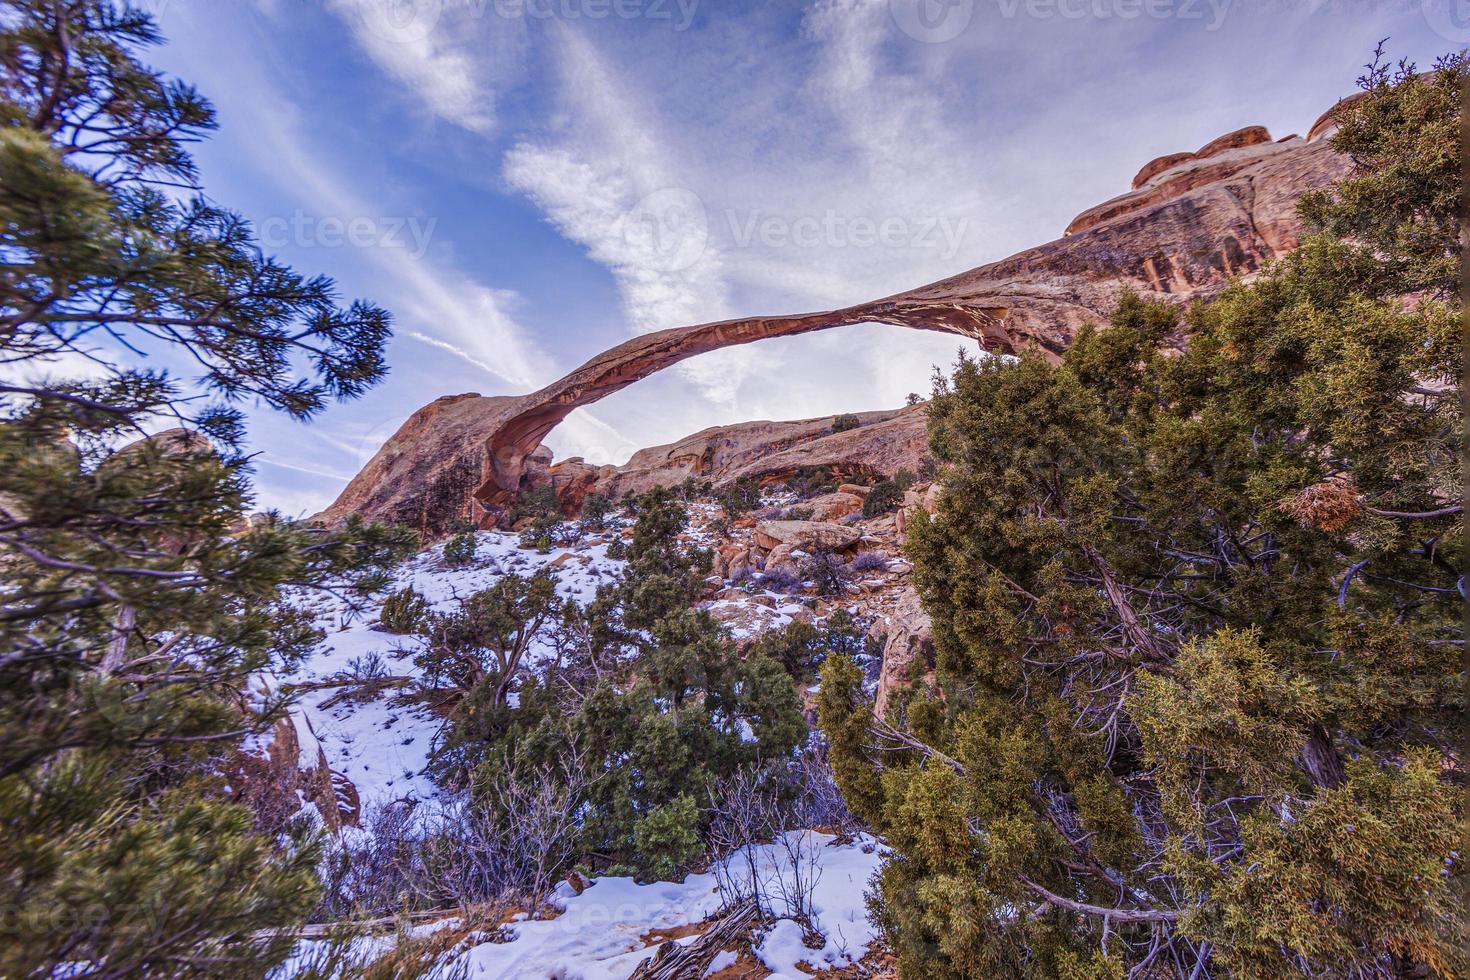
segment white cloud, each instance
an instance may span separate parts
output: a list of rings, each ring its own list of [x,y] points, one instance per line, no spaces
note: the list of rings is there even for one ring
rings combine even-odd
[[[518,76],[525,42],[524,25],[518,20],[487,16],[488,5],[447,3],[443,0],[328,0],[328,7],[349,26],[357,43],[370,58],[403,84],[436,116],[473,132],[489,133],[496,124],[496,87]]]
[[[629,325],[638,333],[723,318],[729,311],[718,244],[710,239],[707,209],[699,193],[681,183],[681,169],[667,160],[657,121],[621,88],[616,77],[586,38],[564,26],[553,32],[562,93],[569,121],[546,142],[520,141],[505,155],[504,172],[509,185],[531,198],[563,236],[585,248],[592,259],[608,268],[618,283]]]

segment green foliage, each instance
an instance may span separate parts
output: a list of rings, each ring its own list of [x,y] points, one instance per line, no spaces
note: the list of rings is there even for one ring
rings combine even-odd
[[[651,879],[666,880],[674,877],[680,867],[687,865],[703,855],[704,847],[699,831],[700,815],[692,796],[683,794],[656,808],[638,821],[635,828],[635,846],[644,873]]]
[[[471,532],[456,535],[444,544],[442,551],[442,556],[445,564],[454,567],[466,565],[474,561],[476,550],[476,535]]]
[[[1328,234],[1351,241],[1375,260],[1372,287],[1402,294],[1427,290],[1442,299],[1455,296],[1460,286],[1459,212],[1461,205],[1460,111],[1467,59],[1463,51],[1439,59],[1433,68],[1420,74],[1413,64],[1386,62],[1381,45],[1361,82],[1363,99],[1345,116],[1331,142],[1355,162],[1355,172],[1328,192],[1315,192],[1303,198],[1302,213]]]
[[[391,633],[402,635],[414,633],[421,627],[427,616],[429,608],[427,599],[411,587],[407,587],[392,594],[384,600],[380,613],[379,620],[384,629]]]
[[[808,466],[797,469],[786,481],[787,490],[796,494],[801,500],[834,491],[839,484],[830,467],[820,466]]]
[[[1457,788],[1464,527],[1461,513],[1458,310],[1404,293],[1447,291],[1446,263],[1459,242],[1458,114],[1466,66],[1454,58],[1426,76],[1370,70],[1368,95],[1334,138],[1358,163],[1350,178],[1302,206],[1323,231],[1248,285],[1234,284],[1187,315],[1125,295],[1106,330],[1083,330],[1057,365],[1030,351],[1015,359],[962,360],[928,406],[931,447],[946,476],[937,515],[915,514],[908,541],[916,586],[933,621],[938,689],[891,707],[886,724],[872,718],[855,664],[828,657],[818,705],[836,776],[855,811],[886,832],[895,852],[882,871],[876,913],[906,976],[1109,976],[1158,969],[1171,976],[1461,976],[1467,969],[1453,911],[1460,875],[1454,839],[1464,802]]]
[[[854,430],[860,427],[861,423],[860,419],[854,414],[842,414],[834,418],[832,423],[831,430],[834,433],[839,433]]]
[[[691,475],[685,478],[676,488],[678,498],[685,502],[691,502],[709,495],[713,489],[713,481],[705,480],[700,480]]]
[[[894,479],[880,481],[874,485],[864,500],[863,513],[864,517],[873,517],[896,511],[902,504],[906,490]]]
[[[878,768],[871,764],[867,752],[871,740],[868,729],[873,707],[863,690],[864,673],[847,653],[827,657],[822,666],[817,704],[819,725],[829,744],[829,755],[835,778],[852,812],[876,830],[883,830],[883,792]]]
[[[580,513],[580,521],[586,528],[594,530],[602,530],[606,525],[607,518],[614,510],[613,501],[605,495],[593,492],[589,494],[584,498]]]
[[[256,698],[246,686],[263,671],[287,668],[323,638],[285,599],[289,591],[329,589],[357,612],[388,582],[386,570],[417,544],[412,533],[351,521],[339,529],[310,528],[269,514],[254,517],[241,400],[305,420],[334,400],[356,397],[383,377],[389,316],[365,301],[342,305],[329,278],[300,275],[260,250],[247,222],[203,195],[187,147],[216,127],[212,106],[190,86],[152,71],[136,55],[161,38],[146,13],[92,0],[14,0],[0,24],[0,252],[0,345],[9,372],[0,405],[0,540],[5,565],[0,667],[0,881],[9,909],[0,926],[0,972],[8,976],[101,973],[113,976],[260,976],[282,957],[288,942],[244,942],[256,931],[297,925],[315,902],[312,847],[256,834],[250,813],[227,803],[219,771],[244,734],[265,732],[280,716],[286,697]],[[26,381],[54,375],[81,348],[90,359],[85,380]],[[188,364],[194,378],[129,364]],[[166,418],[178,428],[120,447],[155,429]]]
[[[508,584],[495,601],[475,600],[495,613],[493,630],[478,626],[484,610],[467,608],[458,618],[437,620],[421,662],[436,687],[451,686],[463,692],[435,758],[438,777],[451,786],[467,780],[479,795],[490,793],[494,774],[520,764],[541,772],[574,755],[591,776],[575,859],[595,867],[629,865],[647,877],[668,877],[701,853],[705,817],[692,801],[707,798],[713,784],[741,767],[788,755],[807,733],[796,688],[781,664],[759,652],[743,657],[708,613],[691,608],[701,576],[709,571],[710,555],[681,545],[686,518],[677,490],[656,490],[638,499],[626,574],[617,584],[605,586],[584,612],[572,604],[528,604],[523,584]],[[486,658],[478,651],[506,651],[540,636],[552,641],[560,655],[541,678],[515,669],[509,657]],[[506,679],[514,676],[517,697],[511,706]]]
[[[187,799],[191,791],[182,787],[152,800],[131,799],[117,776],[105,773],[101,765],[69,759],[47,771],[40,785],[24,789],[15,779],[0,783],[0,824],[8,845],[0,855],[0,874],[13,887],[8,899],[19,902],[0,925],[0,972],[7,976],[49,976],[58,963],[75,960],[77,950],[121,976],[177,976],[179,954],[208,959],[210,976],[260,977],[261,965],[281,960],[294,943],[288,935],[259,946],[249,940],[261,921],[302,922],[320,893],[315,872],[317,848],[298,840],[284,850],[253,830],[250,811],[215,799]]]
[[[538,519],[547,518],[554,518],[559,521],[561,517],[561,503],[553,487],[549,484],[541,484],[520,491],[511,507],[510,518],[513,523],[526,518]]]
[[[751,477],[745,476],[737,479],[716,498],[718,502],[730,518],[737,518],[761,506],[760,484]]]
[[[846,611],[838,609],[821,628],[798,620],[781,629],[764,632],[749,648],[750,657],[765,657],[781,665],[795,681],[808,684],[829,654],[835,652],[849,657],[863,652],[864,640],[862,632]]]

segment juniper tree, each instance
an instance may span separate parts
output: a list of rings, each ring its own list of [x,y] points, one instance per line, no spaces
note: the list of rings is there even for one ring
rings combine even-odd
[[[193,87],[150,70],[136,55],[161,39],[148,15],[99,0],[8,0],[0,10],[0,497],[0,881],[11,909],[0,923],[0,972],[7,976],[262,975],[290,939],[250,940],[256,931],[299,922],[316,898],[312,851],[257,835],[248,812],[229,803],[219,757],[278,718],[283,700],[246,683],[259,671],[290,664],[321,637],[281,599],[289,588],[329,589],[351,603],[386,583],[381,570],[410,544],[402,533],[355,523],[335,532],[272,517],[245,521],[252,502],[240,403],[248,400],[304,421],[334,399],[355,397],[382,376],[389,315],[369,303],[340,304],[331,280],[300,275],[259,251],[247,222],[203,197],[188,146],[215,128],[214,110]],[[132,367],[148,358],[186,373]],[[176,429],[143,439],[162,424]]]
[[[658,878],[672,875],[700,855],[707,815],[698,808],[716,781],[743,767],[789,756],[806,732],[795,683],[780,663],[758,649],[743,656],[707,611],[692,608],[696,582],[709,566],[709,553],[686,548],[680,539],[688,518],[672,490],[656,490],[640,498],[626,570],[618,582],[604,586],[584,611],[571,602],[560,606],[560,623],[548,619],[556,603],[548,577],[510,578],[497,587],[492,630],[473,633],[470,645],[440,643],[451,636],[430,628],[423,663],[468,671],[464,695],[438,750],[438,778],[454,785],[468,783],[473,800],[492,806],[497,774],[512,770],[551,771],[560,759],[575,754],[588,778],[577,791],[578,843],[573,858],[590,866]],[[462,651],[520,650],[535,636],[557,648],[556,661],[512,675],[494,665],[462,663]],[[513,680],[514,702],[501,681]]]
[[[829,657],[818,705],[836,775],[854,809],[885,832],[892,847],[874,905],[906,976],[1453,977],[1467,969],[1458,934],[1461,682],[1464,538],[1459,471],[1459,310],[1446,305],[1445,270],[1461,246],[1458,126],[1466,62],[1452,56],[1426,74],[1370,68],[1363,98],[1334,139],[1356,166],[1333,190],[1302,205],[1315,233],[1283,261],[1186,314],[1126,296],[1106,330],[1084,330],[1056,367],[1032,351],[1017,359],[963,360],[929,405],[930,436],[944,488],[935,517],[916,513],[909,539],[916,586],[934,622],[937,688],[883,719],[873,717],[854,664]]]

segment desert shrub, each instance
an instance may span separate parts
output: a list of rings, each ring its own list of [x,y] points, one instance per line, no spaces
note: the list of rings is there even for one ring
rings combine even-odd
[[[823,644],[828,652],[850,657],[858,657],[881,651],[881,643],[874,637],[867,636],[861,626],[846,609],[838,608],[827,618],[823,628]]]
[[[879,570],[887,569],[888,557],[877,551],[867,551],[856,556],[850,564],[850,569],[856,572]]]
[[[794,622],[785,627],[763,633],[751,646],[751,652],[769,657],[782,665],[791,676],[798,681],[811,677],[825,653],[822,631],[809,623]]]
[[[737,518],[760,507],[761,500],[759,483],[753,477],[745,476],[736,480],[718,496],[718,502],[730,518]]]
[[[905,403],[906,406],[911,407],[922,403],[924,399],[921,395],[915,392],[911,392],[906,396]]]
[[[493,805],[493,775],[509,766],[545,767],[575,750],[584,760],[591,780],[580,809],[575,859],[593,869],[627,866],[646,879],[677,874],[702,852],[707,816],[694,802],[706,798],[708,784],[739,766],[788,755],[806,733],[799,698],[782,665],[764,656],[742,656],[707,612],[690,607],[711,556],[680,541],[687,517],[676,490],[657,490],[640,498],[624,576],[602,588],[585,610],[563,604],[537,628],[521,615],[506,617],[487,640],[433,643],[449,654],[465,648],[495,650],[494,639],[540,635],[558,657],[535,672],[521,670],[514,700],[492,695],[506,669],[477,657],[447,656],[425,668],[463,675],[449,681],[466,691],[436,753],[438,778],[454,786],[468,770],[471,796],[481,805]]]
[[[620,561],[626,558],[628,547],[626,539],[619,535],[607,544],[606,552],[607,556],[611,559]]]
[[[535,550],[542,554],[548,553],[554,545],[567,539],[567,526],[556,513],[535,517],[530,524],[521,531],[519,541],[521,547]]]
[[[792,594],[800,592],[802,588],[802,580],[789,570],[783,568],[763,571],[759,577],[759,583],[764,589],[781,594]]]
[[[918,477],[920,482],[931,482],[938,478],[938,463],[932,453],[925,453],[921,458],[918,471]]]
[[[614,509],[613,501],[604,494],[594,492],[589,494],[584,498],[580,512],[580,520],[584,527],[593,530],[602,530],[606,525],[607,519]]]
[[[513,523],[526,518],[541,518],[550,517],[561,518],[561,503],[554,488],[548,484],[543,484],[523,489],[517,494],[510,511],[510,518]]]
[[[853,656],[864,651],[864,640],[862,632],[845,610],[838,609],[820,626],[802,622],[794,622],[783,628],[769,631],[761,635],[749,648],[751,655],[767,657],[778,663],[798,682],[808,682],[815,676],[817,669],[830,652]]]
[[[449,566],[462,566],[470,563],[474,560],[476,553],[476,535],[472,533],[465,533],[454,536],[444,546],[442,552],[443,561]]]
[[[714,490],[712,481],[699,479],[693,476],[687,476],[676,488],[678,497],[685,502],[692,502],[707,496]]]
[[[829,467],[821,466],[800,467],[786,481],[786,489],[803,499],[834,491],[839,483]]]
[[[813,509],[808,507],[793,506],[779,510],[777,519],[791,521],[810,521],[814,513]]]
[[[841,595],[847,591],[850,575],[848,567],[837,554],[826,548],[815,548],[813,552],[800,562],[800,572],[803,579],[811,582],[819,595],[831,597]]]
[[[427,598],[410,586],[391,594],[384,602],[380,611],[379,620],[384,629],[393,634],[403,635],[416,632],[422,624],[429,608]]]
[[[333,836],[322,866],[324,891],[316,916],[333,920],[389,916],[425,910],[523,904],[535,910],[543,904],[553,885],[574,861],[578,834],[577,811],[584,803],[593,778],[574,751],[556,762],[540,766],[514,765],[486,777],[481,802],[460,794],[439,807],[411,807],[397,802],[369,807],[363,816],[364,833]]]
[[[902,504],[905,492],[898,482],[890,479],[880,482],[873,487],[864,501],[863,516],[868,517],[878,516],[896,511]]]
[[[693,797],[687,794],[681,795],[656,808],[637,821],[634,830],[634,845],[640,867],[647,877],[654,880],[672,879],[678,871],[704,854],[700,814]]]
[[[860,427],[861,423],[859,417],[853,414],[842,414],[834,418],[831,429],[832,433],[839,433],[854,430]]]

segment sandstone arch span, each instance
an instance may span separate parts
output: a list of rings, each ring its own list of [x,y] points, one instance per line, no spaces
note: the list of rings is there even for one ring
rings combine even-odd
[[[595,402],[675,363],[707,352],[769,338],[794,336],[820,330],[872,322],[951,333],[978,341],[986,349],[1009,352],[1015,349],[1015,340],[1004,330],[1007,308],[958,303],[883,301],[830,311],[798,315],[736,319],[662,331],[636,337],[601,354],[558,381],[507,406],[505,415],[488,441],[487,473],[475,496],[487,510],[505,506],[519,489],[524,463],[556,425],[576,409]]]
[[[1208,143],[1198,151],[1161,157],[1141,170],[1131,191],[1079,214],[1062,238],[905,293],[837,310],[796,315],[755,317],[689,326],[636,337],[601,354],[539,391],[521,396],[445,395],[414,413],[318,519],[338,522],[351,514],[416,526],[429,538],[441,534],[458,518],[494,523],[517,492],[542,439],[569,413],[684,359],[728,346],[868,322],[947,332],[973,339],[990,352],[1010,352],[1032,342],[1054,357],[1065,349],[1082,325],[1103,323],[1125,288],[1151,298],[1184,302],[1220,290],[1233,276],[1246,275],[1297,244],[1302,230],[1294,206],[1303,192],[1326,186],[1345,174],[1350,164],[1323,139],[1333,131],[1331,110],[1305,140],[1296,136],[1273,142],[1265,129],[1251,126]]]

